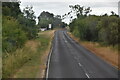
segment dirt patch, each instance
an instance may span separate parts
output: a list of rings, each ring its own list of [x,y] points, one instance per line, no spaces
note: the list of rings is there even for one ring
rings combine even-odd
[[[70,36],[72,38],[76,41],[82,45],[95,54],[100,57],[104,60],[106,61],[117,68],[119,68],[120,70],[120,67],[118,65],[118,56],[120,56],[118,53],[119,52],[112,49],[110,48],[112,47],[104,47],[99,45],[101,44],[97,43],[93,42],[95,43],[92,42],[83,42],[78,39],[80,38],[77,38],[73,35],[70,33],[68,33]]]

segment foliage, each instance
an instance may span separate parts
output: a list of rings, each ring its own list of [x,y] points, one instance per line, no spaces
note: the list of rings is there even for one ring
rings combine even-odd
[[[48,25],[53,23],[54,15],[54,14],[47,12],[43,11],[38,18],[39,20],[38,24],[40,27],[44,27],[48,28]]]
[[[74,14],[77,18],[81,18],[82,19],[86,17],[87,15],[88,17],[88,15],[92,10],[91,11],[90,7],[85,8],[84,6],[81,6],[77,4],[78,5],[69,5],[69,8],[72,10],[66,14],[62,16],[64,20],[66,17],[70,17],[70,22],[72,20],[74,16],[73,16]]]
[[[74,35],[78,37],[80,37],[81,40],[95,41],[97,40],[98,35],[97,31],[97,27],[96,27],[98,22],[98,18],[94,16],[90,16],[83,19],[80,19],[80,18],[73,21],[74,22],[70,24],[71,33],[72,31]]]
[[[59,27],[65,27],[66,25],[64,22],[63,23],[60,15],[53,16],[55,15],[52,13],[47,12],[43,11],[38,18],[39,19],[38,26],[42,28],[47,28],[48,30],[48,25],[51,24],[52,24],[52,28]]]
[[[85,6],[75,5],[74,6],[72,5],[68,6],[72,9],[71,12],[68,13],[68,15],[72,12],[74,12],[76,15],[78,19],[80,16],[88,16],[86,15],[92,11],[90,8],[91,7],[85,8],[83,7]]]
[[[32,11],[33,7],[27,7],[29,6],[25,7],[23,11],[24,14],[25,15],[21,17],[20,22],[24,21],[23,24],[24,25],[26,26],[21,28],[23,28],[23,31],[24,29],[27,33],[27,35],[29,39],[31,39],[36,38],[38,30],[37,32],[37,28],[35,18],[36,18],[34,14],[34,13],[33,9]],[[25,17],[25,18],[24,19],[24,17]]]
[[[31,9],[34,7],[28,7],[28,6],[23,10],[23,14],[21,11],[19,5],[20,5],[19,2],[3,2],[2,8],[3,12],[2,10],[3,17],[2,15],[3,20],[2,22],[3,26],[2,24],[3,28],[3,36],[2,34],[3,40],[2,38],[3,42],[3,52],[7,51],[8,53],[12,51],[14,51],[18,48],[21,48],[26,41],[26,40],[31,39],[32,39],[36,38],[38,30],[37,32],[37,30],[35,18],[34,11]]]
[[[98,24],[99,32],[99,40],[108,45],[112,45],[115,46],[113,45],[118,44],[118,34],[119,36],[118,29],[119,25],[118,24],[118,18],[115,16],[110,16],[112,17],[108,16],[107,17],[103,17],[101,20],[101,22],[100,20]]]
[[[30,7],[28,6],[24,8],[23,12],[26,18],[29,19],[34,20],[36,18],[34,14],[35,13],[32,9],[34,8],[31,6]]]
[[[19,77],[18,76],[15,78],[26,78],[27,77],[32,78],[36,77],[36,74],[38,74],[38,70],[41,64],[42,65],[44,64],[42,63],[41,62],[42,59],[40,59],[45,52],[50,46],[48,45],[50,45],[50,41],[52,40],[51,36],[53,36],[53,33],[48,35],[47,37],[44,33],[42,34],[40,34],[39,37],[34,40],[30,40],[25,43],[25,46],[20,49],[18,49],[14,52],[11,52],[11,55],[5,56],[4,55],[3,62],[3,73],[2,77],[5,78],[9,78],[13,77],[14,74],[15,75],[19,68],[20,69],[21,67],[22,71],[19,71],[24,73],[19,74]],[[50,31],[45,34],[47,34],[53,31]],[[26,68],[24,69],[25,66],[27,66],[27,70]],[[34,71],[30,70],[33,69],[34,69]],[[27,73],[29,74],[26,74]]]
[[[102,16],[91,15],[82,17],[83,18],[79,17],[75,18],[77,19],[72,20],[72,21],[69,26],[70,26],[70,30],[74,35],[78,37],[82,40],[92,41],[96,41],[101,43],[105,45],[110,45],[114,46],[118,44],[119,44],[119,43],[118,39],[120,35],[119,34],[119,30],[118,32],[120,21],[120,20],[118,16],[119,15],[117,15],[112,11],[111,13],[113,14],[109,16],[106,14]],[[83,15],[82,12],[83,14],[84,10],[83,7],[81,7],[77,5],[78,6],[71,6],[72,8],[75,12],[80,12],[77,14]],[[91,8],[88,8],[88,13],[90,9]],[[83,11],[81,11],[82,9]]]
[[[20,6],[19,2],[3,2],[2,5],[2,15],[7,16],[11,16],[15,18],[17,18],[20,13],[21,15],[21,11],[19,6]]]
[[[20,27],[21,26],[16,19],[15,19],[11,17],[3,17],[3,23],[2,21],[3,26],[3,30],[2,37],[3,35],[2,39],[3,43],[2,41],[3,45],[3,51],[12,52],[10,51],[17,49],[15,48],[19,48],[25,44],[23,43],[27,40],[26,33],[23,31],[22,30]]]

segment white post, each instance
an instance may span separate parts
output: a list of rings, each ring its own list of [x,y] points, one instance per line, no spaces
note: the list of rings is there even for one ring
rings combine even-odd
[[[53,28],[52,27],[51,23],[50,25],[49,23],[49,29]]]

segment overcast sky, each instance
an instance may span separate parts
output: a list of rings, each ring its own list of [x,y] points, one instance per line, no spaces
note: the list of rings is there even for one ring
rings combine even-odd
[[[33,7],[34,12],[35,10],[35,15],[38,17],[42,11],[47,11],[53,13],[55,15],[64,15],[64,14],[69,12],[70,11],[69,9],[69,5],[73,5],[78,4],[82,6],[89,7],[91,7],[92,11],[91,14],[102,15],[106,13],[108,14],[112,14],[109,12],[114,11],[117,15],[118,13],[118,1],[120,1],[120,0],[83,0],[85,1],[81,0],[20,0],[21,2],[21,3],[20,7],[22,11],[24,7],[25,8],[27,5],[30,6],[32,5]],[[65,21],[65,22],[69,23],[69,19],[67,19],[63,21]]]

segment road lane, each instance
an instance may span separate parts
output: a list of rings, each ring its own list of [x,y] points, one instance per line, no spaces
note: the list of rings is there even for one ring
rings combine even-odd
[[[53,49],[51,55],[49,66],[48,74],[48,78],[116,78],[118,77],[118,73],[117,69],[112,66],[89,51],[82,46],[77,43],[72,39],[68,36],[65,30],[59,30],[55,32],[55,34],[53,44]]]

